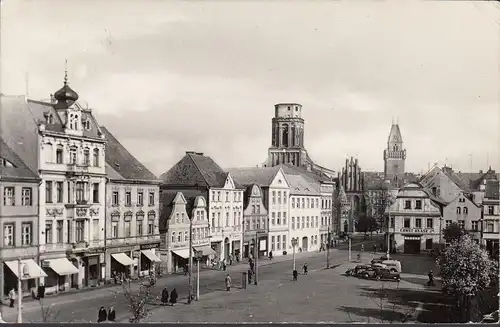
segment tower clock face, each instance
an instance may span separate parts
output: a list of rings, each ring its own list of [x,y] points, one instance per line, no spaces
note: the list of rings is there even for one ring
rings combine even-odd
[[[393,137],[394,142],[395,141],[399,140],[398,139],[396,135]]]
[[[393,167],[396,171],[399,167],[399,165],[398,164],[394,164]]]

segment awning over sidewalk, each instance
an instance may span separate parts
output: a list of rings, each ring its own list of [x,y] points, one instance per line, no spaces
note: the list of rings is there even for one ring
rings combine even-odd
[[[173,253],[185,259],[188,259],[189,257],[189,249],[180,249],[178,250],[172,250]],[[193,254],[194,256],[194,253]]]
[[[44,260],[52,270],[61,276],[69,275],[74,274],[76,274],[80,271],[66,258],[59,258],[55,259],[48,259]]]
[[[24,260],[21,260],[22,270],[21,274],[28,273],[28,276],[22,276],[21,280],[22,279],[31,279],[43,277],[47,277],[47,275],[39,265],[32,259],[28,259]],[[16,277],[20,277],[18,275],[19,269],[17,260],[12,260],[14,261],[10,261],[4,262],[15,275]],[[26,269],[24,267],[25,265]]]
[[[124,266],[127,266],[134,265],[135,262],[128,256],[124,253],[116,253],[110,255],[117,261]]]
[[[197,251],[201,251],[204,257],[205,256],[216,255],[216,252],[209,246],[203,246],[199,247],[195,247],[193,248]]]
[[[157,256],[149,249],[145,250],[141,250],[142,253],[152,262],[161,262],[162,260]]]

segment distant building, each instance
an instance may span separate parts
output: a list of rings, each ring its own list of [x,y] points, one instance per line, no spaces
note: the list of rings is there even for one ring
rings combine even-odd
[[[403,146],[403,140],[398,123],[393,122],[387,143],[387,147],[384,151],[384,178],[393,182],[396,183],[401,180],[405,173],[405,169],[406,151]]]
[[[356,231],[356,226],[360,216],[366,213],[365,205],[364,182],[364,176],[358,163],[358,159],[354,160],[352,156],[350,159],[346,159],[345,165],[342,169],[342,172],[338,176],[339,182],[342,186],[342,190],[344,191],[348,201],[350,202],[350,214],[353,219],[352,232]]]
[[[482,207],[474,202],[473,202],[471,194],[461,191],[458,196],[446,205],[443,210],[444,227],[447,227],[453,223],[455,223],[463,229],[474,239],[479,243],[482,237],[481,233],[482,217]]]
[[[119,273],[135,277],[149,275],[161,261],[156,252],[160,246],[159,219],[159,179],[151,172],[130,153],[124,147],[106,127],[100,127],[107,140],[105,160],[106,160],[106,172],[108,180],[106,187],[106,249],[105,258],[106,266],[105,276],[108,281]]]
[[[438,244],[442,243],[442,230],[444,227],[442,223],[443,208],[446,204],[443,200],[433,195],[427,190],[417,183],[413,183],[405,186],[399,189],[396,200],[390,208],[389,214],[390,220],[390,245],[391,249],[397,249],[398,252],[411,253],[419,253],[424,250],[433,250]]]
[[[245,217],[246,225],[244,228],[244,248],[251,252],[253,239],[255,241],[256,232],[260,230],[258,237],[259,241],[258,246],[259,255],[268,255],[269,251],[273,251],[273,255],[277,256],[282,255],[282,251],[286,249],[288,245],[287,241],[289,238],[289,221],[290,213],[289,209],[290,193],[290,186],[281,166],[269,167],[233,168],[228,170],[238,184],[245,186],[252,193],[246,195],[247,201],[253,201],[253,203],[249,203],[245,210]],[[281,244],[285,244],[284,249]],[[267,214],[266,218],[263,214]]]
[[[216,260],[229,259],[231,255],[240,256],[242,251],[243,197],[244,188],[235,183],[230,173],[226,172],[209,157],[197,152],[186,152],[185,156],[169,170],[160,176],[162,182],[160,192],[181,192],[186,196],[186,191],[190,195],[200,195],[207,199],[211,241],[211,247],[217,254]]]
[[[15,288],[17,293],[17,285],[19,272],[18,259],[22,262],[21,271],[23,275],[22,286],[23,296],[31,296],[31,291],[37,288],[39,277],[47,277],[38,263],[38,189],[40,180],[37,174],[28,167],[10,147],[0,138],[0,198],[2,202],[0,206],[0,226],[2,233],[0,240],[0,304],[11,289]],[[22,272],[27,269],[27,276]]]

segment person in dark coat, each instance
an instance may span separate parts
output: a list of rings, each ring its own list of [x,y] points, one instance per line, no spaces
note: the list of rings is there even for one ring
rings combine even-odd
[[[248,279],[248,284],[251,284],[252,282],[252,278],[253,272],[250,268],[247,273]]]
[[[297,281],[298,277],[298,271],[295,269],[294,268],[292,275],[293,273],[293,281]]]
[[[107,320],[113,322],[115,321],[116,317],[116,313],[114,307],[110,307],[109,312],[108,310]]]
[[[307,275],[308,271],[308,265],[309,264],[305,263],[302,268],[303,268],[303,271],[304,275]]]
[[[107,320],[107,313],[106,309],[102,306],[101,306],[98,312],[98,319],[97,321],[98,323],[103,322]]]
[[[176,289],[174,288],[171,293],[170,296],[170,302],[173,307],[177,301],[178,297],[178,295]]]
[[[168,300],[169,296],[168,289],[165,287],[162,292],[161,299],[162,304],[164,305],[168,304]]]

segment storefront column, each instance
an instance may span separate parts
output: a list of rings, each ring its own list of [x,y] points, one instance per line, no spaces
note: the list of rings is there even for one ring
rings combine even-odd
[[[0,303],[4,303],[4,299],[5,297],[4,293],[5,291],[5,285],[4,281],[5,277],[4,270],[4,265],[5,265],[3,261],[1,261],[0,264],[0,297]]]

